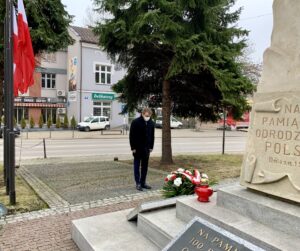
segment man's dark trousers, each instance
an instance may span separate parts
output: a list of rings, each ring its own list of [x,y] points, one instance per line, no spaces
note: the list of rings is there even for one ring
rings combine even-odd
[[[134,154],[134,173],[135,181],[137,185],[139,184],[144,187],[148,170],[149,152],[149,150],[145,150],[145,153],[137,155],[138,154]],[[140,168],[141,165],[141,170]]]

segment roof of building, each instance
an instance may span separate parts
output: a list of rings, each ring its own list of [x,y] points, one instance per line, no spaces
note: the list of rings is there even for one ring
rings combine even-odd
[[[82,42],[90,43],[94,44],[98,44],[99,42],[99,37],[95,35],[91,28],[86,28],[74,26],[71,26],[71,27],[80,37]]]

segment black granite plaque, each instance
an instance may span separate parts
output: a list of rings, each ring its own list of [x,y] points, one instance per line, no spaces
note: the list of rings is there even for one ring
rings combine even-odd
[[[168,246],[163,249],[163,251],[247,251],[251,250],[260,251],[264,250],[235,235],[234,235],[227,231],[200,218],[195,218],[179,236],[172,241]]]

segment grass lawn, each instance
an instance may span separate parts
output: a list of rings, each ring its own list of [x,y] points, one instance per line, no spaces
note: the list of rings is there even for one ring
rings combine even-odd
[[[149,167],[169,172],[173,171],[178,168],[193,169],[195,168],[205,173],[209,176],[211,182],[218,182],[224,179],[229,178],[234,178],[239,177],[241,168],[243,155],[231,154],[233,155],[178,155],[173,157],[174,165],[160,165],[160,157],[154,157],[150,158],[149,163]],[[128,163],[132,163],[132,161],[127,161]]]
[[[9,196],[6,195],[4,183],[3,178],[3,168],[4,167],[0,166],[0,203],[4,204],[7,208],[8,210],[8,214],[22,213],[30,211],[34,211],[42,209],[48,207],[31,188],[21,177],[17,176],[16,177],[16,198],[17,202],[15,206],[13,206],[9,204]]]

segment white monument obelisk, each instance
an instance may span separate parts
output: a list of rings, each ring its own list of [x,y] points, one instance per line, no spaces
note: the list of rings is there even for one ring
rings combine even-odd
[[[250,188],[286,199],[298,202],[300,202],[300,13],[300,0],[274,0],[273,6],[274,18],[274,24],[271,45],[265,52],[263,66],[263,75],[254,98],[254,105],[252,111],[246,153],[244,158],[241,176],[241,184]]]

